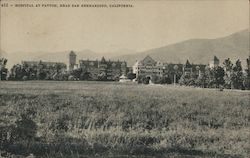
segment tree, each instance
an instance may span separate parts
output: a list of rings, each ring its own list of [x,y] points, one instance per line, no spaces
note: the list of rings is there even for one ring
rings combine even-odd
[[[195,83],[197,76],[193,73],[189,74],[185,74],[185,72],[181,77],[179,81],[179,84],[182,85],[191,86],[195,86],[195,85],[196,81]]]
[[[152,83],[157,84],[161,84],[162,82],[162,78],[156,75],[152,75],[151,79]]]
[[[91,79],[91,75],[90,72],[82,72],[80,76],[80,80],[90,80]]]
[[[106,81],[107,80],[107,76],[106,72],[102,72],[98,74],[98,80],[102,81]]]
[[[225,70],[226,71],[231,71],[233,67],[233,63],[231,62],[230,58],[226,59],[225,60],[223,63]]]
[[[38,80],[42,80],[46,79],[47,75],[48,76],[46,72],[45,71],[46,64],[45,66],[42,62],[43,61],[40,61],[37,67],[37,72],[36,77]]]
[[[204,87],[206,88],[210,88],[214,87],[215,82],[213,69],[211,69],[208,65],[205,69],[204,78]]]
[[[202,75],[199,75],[195,81],[195,85],[199,87],[206,88],[205,83],[205,74],[200,74]]]
[[[179,68],[178,65],[174,65],[173,70],[174,68],[174,86],[176,83],[176,77],[178,69]]]
[[[168,75],[164,75],[162,78],[162,84],[172,84],[172,80],[171,79]]]
[[[234,88],[238,89],[242,89],[243,87],[243,79],[244,81],[243,70],[241,65],[241,61],[239,60],[237,60],[234,66],[232,62],[231,62],[229,58],[225,60],[223,64],[224,64],[224,69],[226,70],[224,78],[225,82],[225,87],[228,88],[234,89]]]
[[[77,68],[79,69],[74,69],[74,70],[70,72],[70,76],[73,76],[75,79],[79,80],[83,71],[81,68]]]
[[[224,77],[225,73],[223,68],[219,66],[217,67],[216,67],[213,69],[214,73],[213,72],[216,86],[216,88],[219,88],[222,84],[223,86],[225,82]]]
[[[240,59],[239,61],[238,59],[232,69],[233,71],[233,75],[232,79],[233,83],[233,87],[237,89],[242,89],[243,87],[243,73],[241,63]]]
[[[225,71],[224,79],[225,81],[225,88],[231,88],[232,90],[233,86],[233,78],[232,80],[233,76],[234,78],[232,70],[233,68],[233,64],[230,59],[230,58],[226,59],[225,60],[223,63]]]
[[[47,73],[42,69],[38,69],[37,74],[37,79],[39,80],[43,80],[47,78]]]
[[[143,77],[142,79],[142,83],[145,84],[149,84],[150,80],[150,77]]]
[[[1,59],[0,60],[0,80],[6,80],[7,76],[8,69],[6,68],[7,60],[8,59],[3,58]]]
[[[135,79],[136,78],[136,74],[135,74],[131,72],[130,71],[127,75],[127,78],[131,80]]]
[[[186,87],[189,83],[190,75],[183,74],[180,79],[179,82],[180,85],[186,85]]]
[[[17,65],[14,65],[11,69],[10,79],[13,80],[22,80],[23,76],[23,70],[21,65],[19,64],[15,64]]]
[[[247,65],[247,66],[245,70],[246,73],[243,79],[243,84],[245,89],[250,90],[250,56],[246,59]]]

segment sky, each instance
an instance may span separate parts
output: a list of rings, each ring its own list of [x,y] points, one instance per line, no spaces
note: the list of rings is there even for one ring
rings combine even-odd
[[[39,54],[41,52],[55,52],[69,50],[81,50],[88,49],[99,52],[113,52],[119,50],[127,49],[135,51],[141,51],[159,47],[193,38],[216,38],[226,36],[238,31],[249,28],[249,0],[179,0],[175,1],[171,0],[140,0],[136,1],[132,0],[111,0],[101,1],[103,0],[91,1],[87,0],[83,1],[79,0],[59,1],[55,0],[49,1],[37,1],[33,3],[60,3],[71,4],[75,3],[82,4],[133,4],[132,8],[41,8],[29,8],[1,7],[0,48],[8,53],[23,52],[27,52]],[[10,0],[8,4],[27,3],[33,2],[26,0],[21,1]]]

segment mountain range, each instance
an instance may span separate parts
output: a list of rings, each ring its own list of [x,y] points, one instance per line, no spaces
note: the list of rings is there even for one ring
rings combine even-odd
[[[233,60],[239,59],[243,61],[243,64],[245,64],[245,60],[250,54],[250,50],[249,29],[234,33],[225,37],[218,38],[214,39],[191,39],[174,44],[168,45],[158,48],[156,48],[141,52],[137,52],[127,49],[117,51],[113,52],[95,52],[91,50],[87,49],[80,51],[76,51],[77,59],[99,59],[103,56],[108,59],[117,60],[127,61],[128,65],[131,66],[138,60],[142,60],[145,56],[149,55],[156,60],[159,61],[171,63],[184,63],[188,59],[192,63],[203,64],[207,64],[213,57],[215,54],[219,59],[223,60],[226,58],[230,58]],[[68,54],[70,50],[59,52],[48,52],[24,53],[26,52],[9,53],[9,54],[2,50],[0,56],[6,56],[9,60],[9,64],[12,65],[18,63],[22,60],[37,60],[52,61],[63,62],[68,63]],[[32,56],[29,54],[35,54]]]
[[[244,60],[248,57],[250,52],[249,35],[249,30],[248,29],[232,34],[228,36],[215,39],[192,39],[177,43],[149,50],[135,54],[118,56],[118,59],[126,60],[130,66],[136,59],[140,60],[147,55],[149,55],[156,60],[164,62],[180,63],[184,63],[188,59],[190,62],[200,64],[207,64],[213,57],[215,55],[222,60],[229,58],[233,60],[239,59]]]

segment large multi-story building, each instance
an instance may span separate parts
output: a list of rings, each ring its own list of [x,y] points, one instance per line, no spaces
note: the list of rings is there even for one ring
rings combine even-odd
[[[79,60],[79,67],[82,71],[82,74],[88,74],[88,78],[91,80],[119,80],[119,77],[122,75],[126,75],[127,71],[127,63],[124,61],[116,61],[106,60],[103,56],[101,60]],[[75,53],[70,52],[69,57],[69,69],[72,70],[76,65],[75,61],[76,57]]]
[[[146,56],[143,60],[139,61],[136,62],[133,66],[133,73],[136,74],[136,78],[142,77],[146,77],[151,78],[154,76],[163,77],[164,67],[163,63],[159,62],[156,61],[149,56]]]
[[[188,61],[187,59],[186,64],[183,65],[183,74],[188,75],[192,74],[201,75],[203,73],[204,73],[206,66],[207,65],[201,64],[190,64],[189,59]]]
[[[201,75],[200,74],[205,71],[205,69],[206,65],[198,64],[192,64],[187,60],[185,64],[180,64],[164,63],[157,61],[156,61],[149,56],[146,56],[143,60],[139,61],[136,62],[133,66],[133,73],[135,73],[137,79],[140,78],[146,77],[150,79],[156,76],[156,77],[160,78],[165,77],[170,78],[170,79],[173,83],[174,78],[177,76],[178,79],[182,74],[188,75],[193,74]]]
[[[64,63],[60,62],[51,62],[45,61],[47,62],[43,61],[22,61],[21,63],[23,67],[32,68],[43,68],[45,70],[54,70],[58,69],[58,71],[65,71],[67,67],[68,66]]]

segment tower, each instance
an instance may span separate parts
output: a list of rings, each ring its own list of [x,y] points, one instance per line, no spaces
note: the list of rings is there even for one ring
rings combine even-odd
[[[74,67],[76,64],[76,55],[72,50],[69,54],[69,69],[70,71],[74,69]]]

